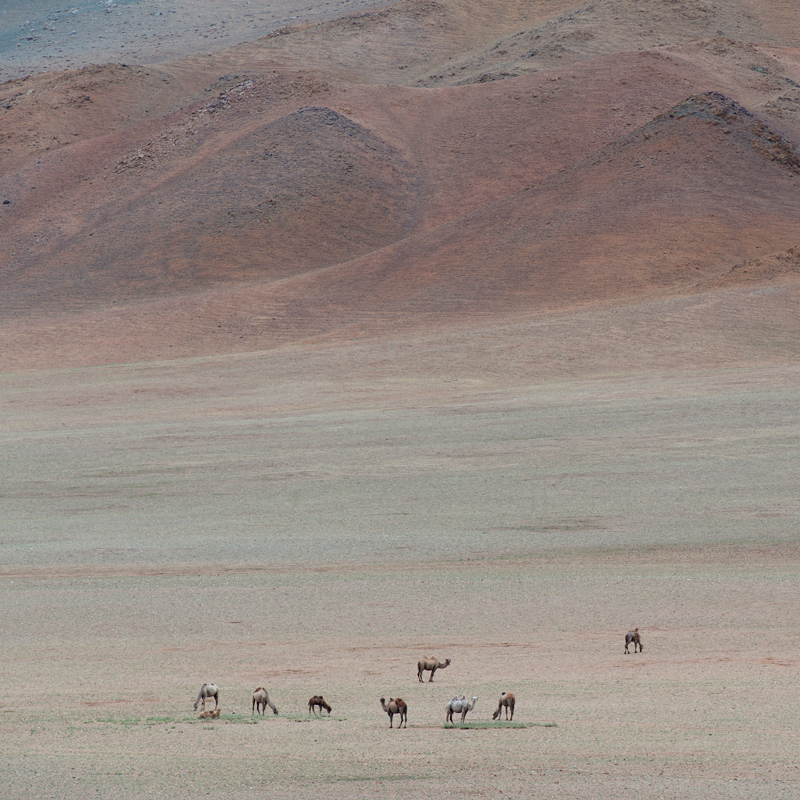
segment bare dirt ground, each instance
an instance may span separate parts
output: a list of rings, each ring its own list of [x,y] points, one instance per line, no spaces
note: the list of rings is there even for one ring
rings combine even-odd
[[[404,798],[421,796],[549,798],[795,798],[799,792],[798,475],[800,82],[796,2],[706,4],[689,0],[330,2],[81,2],[59,9],[38,0],[0,13],[0,133],[0,422],[1,798]],[[221,720],[198,721],[191,703],[204,680],[221,686]],[[445,704],[454,695],[479,696],[466,726],[445,727]],[[391,731],[378,700],[401,695],[409,704],[409,729]],[[425,654],[453,660],[430,684],[416,681],[416,661]],[[256,685],[267,686],[280,714],[253,718],[249,698]],[[518,697],[514,724],[490,721],[502,691]],[[331,717],[309,718],[306,702],[321,692],[333,706]],[[644,653],[623,655],[624,632],[642,630]]]

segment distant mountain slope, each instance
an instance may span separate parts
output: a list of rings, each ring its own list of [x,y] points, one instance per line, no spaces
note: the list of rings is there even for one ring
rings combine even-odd
[[[350,85],[295,73],[266,77],[224,76],[206,92],[160,80],[162,116],[116,131],[120,107],[138,107],[150,84],[142,71],[110,72],[108,81],[97,84],[74,145],[30,153],[28,141],[9,148],[12,161],[28,156],[26,166],[0,177],[0,191],[9,202],[0,211],[7,223],[4,286],[0,306],[4,315],[87,307],[201,291],[218,284],[267,282],[350,261],[490,205],[582,161],[589,154],[685,98],[687,86],[718,88],[706,63],[699,70],[688,53],[643,52],[611,56],[510,81],[432,90]],[[757,87],[764,75],[729,62],[725,88],[761,101],[783,91],[784,85]],[[27,120],[50,119],[49,104],[25,100]],[[167,110],[182,95],[204,98],[180,110]],[[547,201],[555,208],[582,201],[570,189],[565,199]],[[777,70],[773,59],[754,53],[763,69]],[[84,73],[74,73],[69,92]],[[714,256],[728,263],[722,249]]]
[[[800,51],[788,46],[795,0],[760,10],[749,0],[718,5],[692,0],[598,0],[594,3],[455,0],[405,0],[322,24],[296,26],[249,44],[148,67],[109,65],[0,84],[0,317],[19,348],[27,323],[49,332],[36,340],[75,354],[80,329],[104,352],[140,358],[258,348],[366,334],[390,335],[395,326],[461,324],[466,320],[681,295],[714,287],[796,280],[800,209]],[[103,335],[122,338],[99,347]],[[141,336],[154,325],[160,336]]]

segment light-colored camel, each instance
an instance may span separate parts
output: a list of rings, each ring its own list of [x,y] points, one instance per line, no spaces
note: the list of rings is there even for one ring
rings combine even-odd
[[[199,719],[218,719],[220,715],[221,709],[217,708],[213,711],[209,710],[202,711],[198,716]]]
[[[464,723],[468,711],[473,710],[477,701],[478,697],[473,697],[471,703],[462,694],[462,698],[455,697],[447,704],[446,711],[446,722],[453,723],[453,713],[461,713],[461,722]]]
[[[633,630],[626,633],[625,638],[625,648],[624,653],[629,654],[629,646],[632,642],[634,645],[634,655],[637,651],[637,645],[640,653],[644,651],[642,645],[638,627]]]
[[[309,713],[311,714],[313,709],[315,715],[318,708],[320,717],[323,708],[325,708],[330,716],[332,708],[324,699],[323,695],[317,695],[309,698],[308,705]]]
[[[252,697],[252,706],[251,713],[255,713],[257,711],[263,716],[268,705],[275,715],[277,715],[278,711],[274,704],[270,700],[267,690],[263,687],[257,687],[254,691]]]
[[[515,694],[503,692],[500,697],[497,708],[492,717],[493,720],[497,720],[501,715],[503,708],[505,708],[505,716],[506,720],[513,719],[515,704]]]
[[[451,659],[447,659],[443,662],[436,658],[423,657],[418,663],[418,678],[420,682],[423,682],[423,671],[430,671],[431,674],[428,682],[432,682],[437,669],[444,669],[450,665]]]
[[[388,715],[390,719],[390,728],[393,728],[393,717],[396,713],[400,715],[400,722],[398,728],[402,728],[404,722],[407,729],[407,704],[402,698],[390,698],[388,706],[385,701],[385,698],[381,698],[380,702],[383,709]]]
[[[217,685],[209,683],[204,683],[201,687],[194,705],[194,710],[197,711],[198,705],[202,705],[202,709],[205,710],[206,700],[213,697],[215,701],[215,708],[217,708],[219,704],[219,691]]]

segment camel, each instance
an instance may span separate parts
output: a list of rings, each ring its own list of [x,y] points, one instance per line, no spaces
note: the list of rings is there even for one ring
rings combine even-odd
[[[199,719],[218,719],[220,715],[221,709],[217,708],[213,711],[207,710],[202,711],[198,716]]]
[[[194,711],[197,711],[198,705],[202,704],[202,708],[205,712],[205,704],[207,699],[214,698],[215,702],[215,708],[217,708],[219,703],[219,691],[217,685],[208,683],[204,683],[201,687],[194,705]]]
[[[510,719],[513,720],[513,717],[515,705],[515,694],[503,692],[500,697],[497,709],[493,714],[492,719],[496,720],[500,718],[503,708],[505,708],[505,716],[506,720],[509,720],[509,710],[510,712]]]
[[[383,709],[389,716],[390,720],[390,728],[393,728],[393,717],[396,713],[400,715],[400,722],[398,728],[402,728],[404,722],[407,729],[407,705],[405,701],[400,698],[390,698],[388,705],[385,702],[385,698],[381,698],[380,702]]]
[[[463,725],[468,711],[473,710],[477,702],[478,697],[473,697],[471,704],[463,694],[460,699],[456,696],[447,704],[446,711],[446,722],[453,723],[453,713],[461,713],[461,722]]]
[[[330,716],[332,708],[324,699],[323,695],[315,695],[309,699],[308,704],[309,714],[311,714],[313,709],[316,716],[316,710],[318,709],[320,717],[323,708],[325,708]]]
[[[633,630],[625,634],[625,648],[624,653],[628,655],[630,642],[634,644],[634,655],[637,651],[637,645],[640,653],[644,651],[642,645],[638,627]]]
[[[252,704],[251,713],[255,713],[256,710],[263,716],[268,705],[275,715],[277,715],[278,711],[274,704],[270,700],[267,690],[263,687],[257,687],[254,691],[252,697]]]
[[[449,658],[442,662],[437,658],[422,657],[424,658],[418,662],[418,678],[420,682],[423,682],[423,671],[430,671],[431,674],[428,682],[432,682],[437,669],[444,669],[450,665],[451,661]]]

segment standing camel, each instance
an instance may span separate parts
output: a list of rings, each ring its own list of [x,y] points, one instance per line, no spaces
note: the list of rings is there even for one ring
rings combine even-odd
[[[471,704],[463,694],[460,699],[456,696],[447,704],[446,711],[446,722],[453,723],[453,713],[461,713],[461,723],[464,723],[468,711],[473,710],[477,702],[478,697],[473,697]]]
[[[263,687],[257,687],[254,691],[252,697],[252,708],[251,713],[255,713],[257,711],[263,716],[268,705],[275,715],[277,715],[278,711],[274,704],[270,700],[267,690]]]
[[[634,645],[634,655],[637,651],[637,645],[640,653],[644,651],[642,645],[638,627],[633,630],[625,634],[625,648],[624,653],[629,654],[629,646],[632,642]]]
[[[503,692],[500,697],[497,709],[493,714],[492,719],[496,720],[500,718],[503,708],[505,708],[505,716],[506,720],[509,720],[509,710],[510,712],[510,719],[513,720],[513,717],[515,705],[515,694]]]
[[[215,710],[219,704],[219,691],[217,685],[210,683],[203,683],[200,689],[196,700],[194,704],[194,711],[197,711],[198,705],[202,704],[202,709],[205,711],[206,700],[213,697],[215,701]]]
[[[313,709],[316,716],[316,710],[318,709],[320,717],[323,708],[325,708],[330,716],[332,708],[324,699],[323,695],[315,695],[309,699],[308,704],[309,714],[311,714]]]
[[[383,709],[388,715],[390,719],[390,728],[393,728],[393,717],[396,713],[400,715],[400,722],[398,728],[402,728],[404,722],[407,729],[407,705],[405,701],[400,698],[390,698],[388,705],[385,702],[385,698],[381,698],[380,702]]]
[[[433,658],[423,657],[418,663],[418,678],[420,682],[423,682],[423,671],[430,671],[431,674],[428,682],[432,682],[437,669],[444,669],[450,665],[451,661],[449,658],[442,662],[437,658]]]

